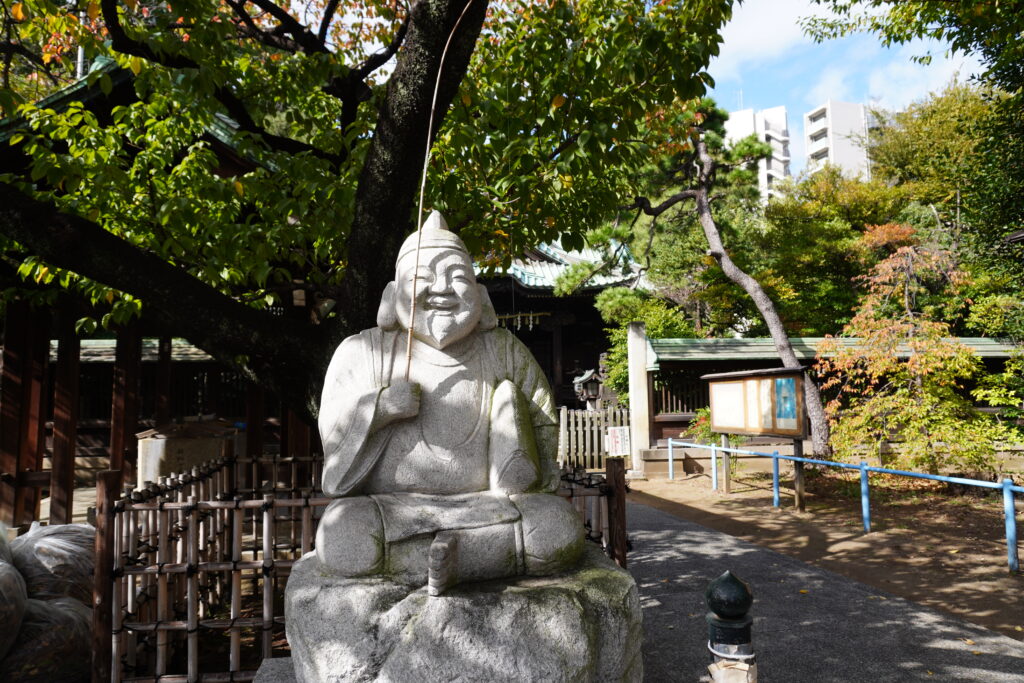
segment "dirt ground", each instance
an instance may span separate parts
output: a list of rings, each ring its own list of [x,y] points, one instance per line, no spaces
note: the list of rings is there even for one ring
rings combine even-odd
[[[1024,574],[1012,575],[1008,572],[1001,495],[965,494],[931,482],[873,476],[871,501],[872,533],[863,533],[859,494],[859,474],[808,472],[805,514],[795,510],[790,482],[783,481],[781,509],[773,509],[770,474],[740,473],[733,480],[730,495],[712,492],[708,474],[692,474],[681,477],[630,482],[630,499],[794,557],[877,588],[1024,641]]]

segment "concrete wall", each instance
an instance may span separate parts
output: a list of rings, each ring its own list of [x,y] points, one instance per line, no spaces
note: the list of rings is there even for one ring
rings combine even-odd
[[[789,136],[787,111],[784,105],[758,111],[746,109],[730,113],[725,125],[727,141],[731,143],[755,134],[758,140],[768,142],[772,148],[772,158],[758,161],[758,181],[762,199],[767,199],[772,192],[773,184],[790,175],[789,166]]]
[[[870,178],[870,169],[866,150],[862,147],[863,139],[867,134],[865,107],[861,104],[828,100],[826,103],[804,114],[804,129],[807,159],[807,169],[812,172],[827,163],[840,167],[845,176]]]

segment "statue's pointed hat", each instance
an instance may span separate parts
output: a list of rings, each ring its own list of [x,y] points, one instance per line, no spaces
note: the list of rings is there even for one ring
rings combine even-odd
[[[421,250],[436,248],[444,248],[455,249],[469,256],[469,253],[465,245],[457,235],[449,230],[446,222],[441,213],[435,210],[429,216],[419,231],[412,233],[404,242],[401,247],[396,262],[408,255],[415,253],[418,243]]]

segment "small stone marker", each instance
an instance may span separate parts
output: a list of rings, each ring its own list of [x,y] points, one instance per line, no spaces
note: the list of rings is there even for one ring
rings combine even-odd
[[[748,585],[727,570],[721,576],[709,583],[705,596],[709,610],[706,617],[709,628],[708,648],[713,662],[708,667],[713,683],[756,683],[757,676],[756,659],[753,649],[751,632],[752,618],[748,613],[754,599]]]

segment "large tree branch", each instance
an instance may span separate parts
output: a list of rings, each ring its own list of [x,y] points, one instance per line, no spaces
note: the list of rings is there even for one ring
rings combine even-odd
[[[244,1],[225,0],[232,9],[237,17],[236,26],[240,36],[248,38],[252,38],[269,47],[293,53],[299,51],[300,47],[294,40],[270,33],[257,26],[251,15],[246,10]]]
[[[48,64],[43,61],[41,57],[37,55],[20,43],[8,42],[2,42],[0,45],[0,55],[9,56],[17,55],[22,57],[43,70],[46,76],[50,79],[53,84],[59,84],[59,80],[52,72]]]
[[[631,204],[620,208],[625,211],[638,209],[648,216],[657,217],[673,206],[683,201],[697,198],[697,190],[689,189],[679,192],[666,199],[656,206],[653,206],[648,198],[644,197],[635,197],[634,202]]]
[[[427,140],[431,105],[442,54],[450,34],[452,38],[442,69],[432,136],[437,132],[465,73],[485,16],[487,0],[453,0],[419,0],[411,10],[408,30],[380,110],[374,136],[358,183],[355,212],[350,233],[344,289],[356,318],[349,322],[355,327],[372,325],[377,299],[391,276],[389,268],[381,268],[379,264],[393,262],[403,237],[414,228],[412,217]],[[452,35],[453,29],[465,8],[465,15]]]
[[[329,52],[324,41],[319,39],[303,24],[289,14],[286,10],[269,0],[251,0],[256,6],[265,11],[280,23],[281,30],[289,34],[304,51],[310,54],[323,53]]]
[[[258,135],[272,149],[291,154],[307,152],[335,163],[339,163],[339,157],[324,152],[312,146],[293,139],[272,134],[256,123],[245,104],[228,86],[218,86],[214,92],[214,96],[224,107],[229,115],[238,125],[240,130]],[[154,50],[149,44],[129,37],[120,22],[117,12],[116,0],[101,0],[101,9],[111,40],[111,47],[118,52],[142,58],[169,68],[200,69],[201,65],[187,56]]]
[[[117,12],[117,0],[100,0],[100,5],[106,27],[111,40],[111,47],[116,51],[121,53],[139,57],[171,68],[188,68],[196,69],[200,66],[192,59],[183,55],[166,52],[157,52],[148,44],[132,38],[125,31]]]
[[[329,0],[323,14],[317,36],[321,43],[326,45],[328,32],[336,11],[339,4],[339,0]]]
[[[391,41],[388,45],[371,55],[361,64],[353,69],[349,77],[361,81],[374,71],[382,66],[395,55],[404,41],[408,31],[410,18],[407,16],[401,23]]]
[[[712,213],[709,195],[716,169],[716,163],[709,151],[702,135],[694,141],[699,163],[695,200],[698,219],[707,240],[710,254],[730,280],[741,287],[753,301],[769,331],[783,366],[789,368],[799,368],[803,365],[796,356],[784,326],[773,301],[758,281],[735,264],[724,247],[719,229]],[[810,373],[804,372],[804,382],[805,404],[811,424],[812,440],[815,453],[823,455],[830,453],[828,424],[817,385]]]
[[[346,131],[356,120],[359,104],[369,99],[372,93],[364,81],[368,75],[382,66],[395,55],[404,41],[409,25],[408,15],[402,22],[391,42],[386,46],[366,59],[363,63],[352,69],[344,76],[333,79],[323,90],[342,102],[341,126]]]
[[[282,320],[262,311],[243,305],[160,258],[125,241],[84,218],[60,212],[52,205],[34,198],[6,183],[0,183],[0,231],[52,265],[69,270],[140,298],[145,303],[145,314],[175,334],[180,334],[221,361],[237,367],[251,377],[272,388],[295,409],[315,412],[319,383],[332,351],[330,342],[308,328],[282,324]]]

